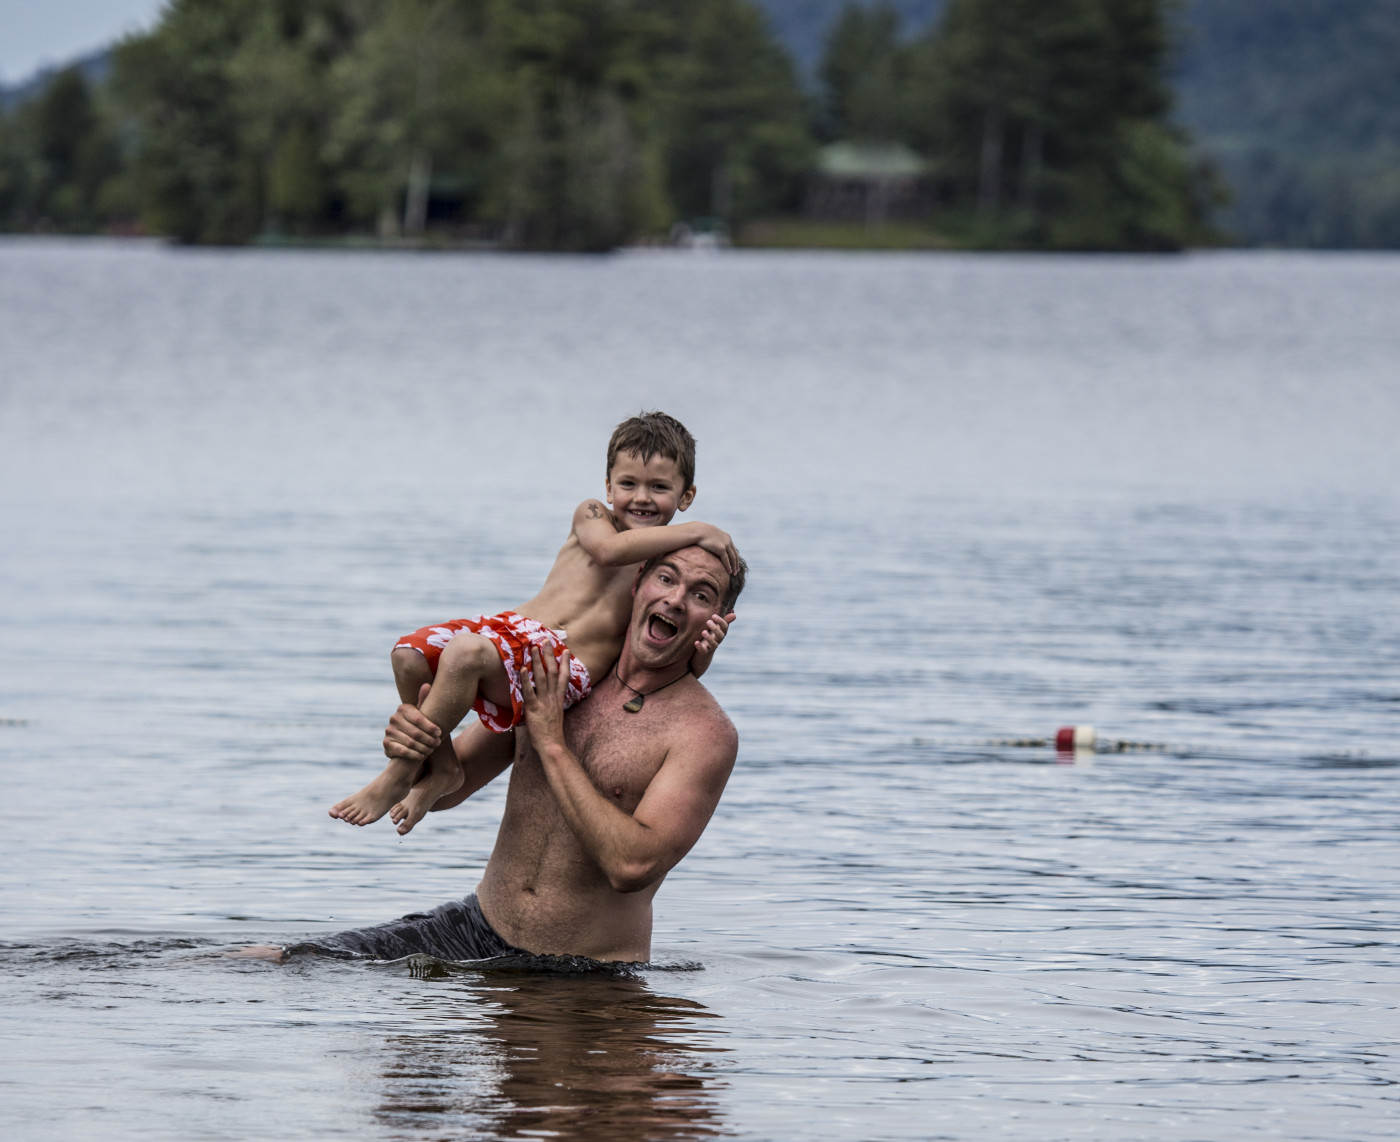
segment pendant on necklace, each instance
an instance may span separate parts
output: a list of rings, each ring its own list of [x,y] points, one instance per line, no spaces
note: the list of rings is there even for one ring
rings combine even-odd
[[[645,696],[639,693],[625,702],[622,708],[629,713],[637,713],[642,710]]]

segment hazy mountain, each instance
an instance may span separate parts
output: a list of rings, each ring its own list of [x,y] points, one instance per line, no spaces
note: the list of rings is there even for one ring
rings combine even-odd
[[[0,111],[9,111],[38,94],[58,72],[72,66],[79,66],[88,82],[96,84],[104,80],[110,69],[110,49],[101,49],[63,64],[45,67],[27,79],[10,86],[0,85]]]
[[[1400,247],[1400,5],[1392,0],[1195,0],[1186,15],[1189,38],[1179,75],[1179,119],[1194,131],[1200,149],[1216,158],[1235,193],[1235,203],[1225,216],[1226,225],[1245,240],[1284,245]]]

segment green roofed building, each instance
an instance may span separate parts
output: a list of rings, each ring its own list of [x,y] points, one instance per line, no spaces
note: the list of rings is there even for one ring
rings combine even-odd
[[[835,142],[819,150],[816,164],[807,181],[805,211],[810,218],[833,221],[864,221],[874,225],[890,219],[910,221],[926,219],[935,204],[928,162],[911,149],[899,143],[869,143]]]

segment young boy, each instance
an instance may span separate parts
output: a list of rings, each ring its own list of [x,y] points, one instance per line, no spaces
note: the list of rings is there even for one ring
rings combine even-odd
[[[483,725],[497,733],[509,733],[523,716],[519,675],[528,669],[532,645],[560,660],[566,647],[572,655],[568,705],[581,701],[618,658],[631,610],[630,590],[639,565],[652,557],[697,544],[714,555],[733,573],[739,557],[728,533],[702,522],[666,526],[677,511],[685,511],[694,499],[694,440],[684,426],[663,412],[649,412],[620,423],[609,441],[605,485],[607,504],[587,499],[575,509],[571,531],[538,595],[512,611],[425,628],[401,639],[391,655],[401,701],[420,706],[424,715],[443,730],[443,741],[429,758],[421,777],[412,763],[393,759],[371,783],[329,809],[331,816],[359,826],[371,823],[391,809],[400,834],[408,833],[439,798],[458,789],[464,779],[449,734],[474,707]],[[714,615],[692,658],[691,670],[702,675],[733,617]]]

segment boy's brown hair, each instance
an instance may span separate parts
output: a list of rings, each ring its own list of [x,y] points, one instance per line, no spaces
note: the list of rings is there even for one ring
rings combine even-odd
[[[660,411],[649,411],[627,419],[617,426],[609,441],[606,462],[606,475],[610,475],[619,453],[627,452],[640,456],[643,464],[658,454],[676,462],[684,490],[694,485],[695,459],[695,440],[684,426],[676,419]]]

